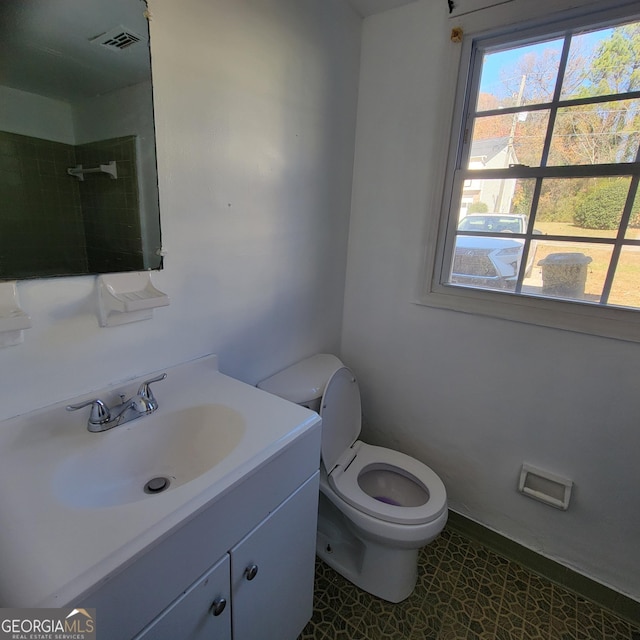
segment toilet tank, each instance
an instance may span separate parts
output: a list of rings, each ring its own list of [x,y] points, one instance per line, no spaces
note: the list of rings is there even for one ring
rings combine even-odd
[[[327,382],[334,372],[345,365],[335,356],[330,354],[316,354],[297,363],[273,375],[258,383],[257,387],[278,396],[318,412],[321,399]]]

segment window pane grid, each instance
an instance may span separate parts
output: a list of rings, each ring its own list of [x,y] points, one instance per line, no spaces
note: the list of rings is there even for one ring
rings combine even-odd
[[[556,102],[552,101],[518,106],[508,106],[500,108],[483,110],[479,110],[470,114],[474,117],[479,117],[502,116],[550,109],[554,105],[560,108],[584,105],[592,105],[610,102],[632,100],[640,98],[640,91],[630,91],[625,93],[613,94],[609,94],[580,98],[560,99]]]
[[[541,294],[531,287],[532,268],[540,266],[543,275],[551,273],[559,264],[566,271],[580,271],[583,281],[588,268],[593,280],[588,296],[579,296],[574,300],[606,306],[615,280],[619,260],[624,247],[640,255],[640,239],[626,237],[632,218],[637,217],[635,229],[640,223],[640,213],[634,213],[634,204],[640,176],[640,149],[637,145],[640,105],[628,101],[640,99],[640,91],[635,89],[617,93],[601,92],[597,95],[588,95],[588,85],[580,97],[575,97],[576,84],[567,83],[568,90],[564,89],[572,47],[572,32],[567,32],[553,42],[562,44],[551,99],[537,102],[523,98],[526,75],[522,76],[519,92],[512,94],[510,100],[517,103],[491,108],[479,100],[486,56],[495,52],[478,48],[475,54],[471,96],[476,96],[468,101],[465,135],[453,181],[461,195],[459,224],[451,224],[452,243],[445,252],[442,283],[492,290],[503,289],[512,294],[564,297],[561,293],[543,285]],[[573,180],[588,190],[617,180],[619,190],[626,188],[624,210],[617,209],[617,234],[584,234],[541,232],[536,229],[544,192],[551,193],[549,183]],[[546,123],[538,118],[534,125],[546,124],[537,160],[538,166],[528,164],[527,154],[522,162],[514,151],[515,127],[533,114],[545,112],[549,113]],[[475,202],[473,192],[482,182],[503,184],[484,218],[488,230],[473,230],[472,222],[483,221],[480,212],[464,226],[467,207]],[[495,151],[485,144],[482,153],[477,146],[493,130],[502,131],[504,148],[501,159],[490,164]],[[599,143],[597,137],[606,138],[609,162],[594,161],[585,152]],[[529,180],[529,203],[520,203],[517,215],[512,209],[518,181]],[[497,223],[507,216],[520,220],[523,227],[515,234],[511,228],[501,233]],[[589,129],[590,118],[600,117],[604,127],[611,121],[617,126],[608,130]],[[505,184],[511,181],[510,197],[504,198]],[[627,157],[632,151],[636,161],[614,161]],[[503,54],[518,50],[517,46],[512,50],[503,48],[497,52]],[[573,261],[566,269],[561,263],[563,259]],[[590,252],[597,256],[597,263],[589,267],[593,259]],[[536,257],[536,252],[542,247],[543,258]],[[626,261],[631,263],[635,254],[629,253]],[[578,128],[582,116],[587,126]],[[595,229],[609,229],[613,227],[586,226]],[[640,309],[640,294],[634,308]],[[607,215],[616,215],[615,206]],[[528,204],[526,215],[521,208]],[[519,145],[527,137],[521,135]]]
[[[547,129],[540,162],[540,166],[546,167],[552,142],[552,138],[558,113],[558,103],[560,98],[565,76],[566,68],[571,42],[571,34],[569,33],[565,37],[558,71],[552,104],[550,106],[550,113],[547,125]],[[532,210],[531,217],[535,217],[534,213],[537,209],[537,201],[536,208]],[[538,179],[538,184],[535,185],[537,190],[540,186],[540,179]]]
[[[619,163],[592,165],[578,165],[543,167],[530,167],[519,164],[512,165],[508,167],[493,169],[471,169],[463,168],[457,169],[462,180],[477,179],[487,179],[496,178],[501,179],[515,178],[576,177],[627,176],[640,175],[640,163]]]
[[[530,213],[527,226],[527,236],[523,248],[523,257],[517,274],[517,278],[515,286],[515,294],[521,294],[526,272],[526,266],[529,261],[529,256],[531,245],[531,241],[533,234],[536,215],[542,187],[542,178],[537,178],[535,183],[531,205]],[[549,134],[551,123],[547,128],[547,138]],[[543,158],[545,157],[543,149]]]

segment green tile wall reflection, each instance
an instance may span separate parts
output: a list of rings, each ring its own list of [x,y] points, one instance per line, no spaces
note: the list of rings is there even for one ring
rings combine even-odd
[[[136,161],[136,137],[128,136],[76,146],[0,131],[0,280],[30,278],[36,273],[40,277],[139,270],[144,269]],[[86,168],[108,163],[113,160],[117,162],[118,180],[112,180],[106,173],[87,174],[83,182],[69,175],[66,169],[81,164]]]
[[[117,168],[117,180],[112,179],[108,174],[89,174],[80,185],[80,197],[86,237],[89,271],[96,273],[143,270],[142,234],[140,225],[138,183],[136,171],[136,136],[127,136],[80,145],[76,149],[77,161],[85,167],[93,167],[115,161]]]
[[[75,164],[75,148],[70,145],[0,131],[0,279],[16,279],[31,276],[35,268],[44,276],[49,275],[87,273],[88,265],[78,182],[67,175],[66,169]]]

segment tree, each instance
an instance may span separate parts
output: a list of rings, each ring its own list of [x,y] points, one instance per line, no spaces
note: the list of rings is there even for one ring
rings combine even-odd
[[[551,102],[555,89],[562,49],[562,40],[549,42],[544,48],[534,51],[530,51],[517,58],[514,63],[501,71],[503,90],[510,97],[503,100],[502,106],[514,106],[516,97],[520,91],[520,84],[522,76],[526,76],[526,81],[520,104],[529,104]],[[563,96],[573,93],[581,84],[585,67],[589,66],[588,55],[581,40],[573,43],[564,74],[563,85]]]
[[[634,161],[638,146],[639,126],[638,118],[639,112],[637,102],[630,100],[618,100],[611,102],[571,107],[559,111],[554,132],[550,154],[550,164],[592,164],[630,162]],[[615,95],[640,88],[640,23],[614,28],[609,36],[598,44],[588,64],[584,68],[578,85],[575,90],[567,93],[567,97],[589,97],[597,95]]]
[[[602,164],[634,161],[638,142],[638,116],[636,106],[619,100],[618,102],[583,105],[560,110],[557,116],[549,157],[549,164],[554,165],[589,164]]]
[[[627,197],[629,186],[629,178],[602,178],[591,180],[588,189],[576,197],[576,210],[574,216],[576,225],[583,228],[603,230],[614,230],[618,228]]]
[[[640,139],[640,100],[612,100],[604,103],[576,105],[559,109],[556,116],[547,165],[605,164],[635,161]],[[561,93],[563,99],[619,94],[640,89],[640,22],[616,27],[610,30],[576,36],[572,41]],[[562,42],[558,40],[524,49],[511,66],[503,70],[501,106],[528,104],[543,104],[551,100],[555,87]],[[588,193],[594,192],[587,201],[587,209],[598,200],[602,206],[611,195],[601,184],[596,188],[592,179],[557,179],[544,180],[537,211],[541,219],[587,223],[584,215],[595,225],[596,212],[584,214],[577,207],[583,207]],[[548,123],[548,110],[531,110],[523,121],[510,117],[514,127],[513,146],[519,163],[534,166],[539,165]],[[519,180],[513,200],[513,209],[528,213],[535,181]],[[602,37],[590,52],[585,43],[592,42],[594,35]],[[523,74],[526,78],[524,90],[516,94]],[[483,96],[483,100],[489,105],[490,99]],[[623,180],[614,189],[620,190]]]
[[[484,140],[509,136],[511,116],[487,116],[475,119],[473,135],[473,140]],[[496,109],[500,107],[500,102],[496,96],[488,93],[480,93],[478,96],[476,110],[480,112]]]
[[[596,164],[634,161],[640,135],[640,105],[634,100],[619,100],[611,102],[563,108],[558,112],[554,129],[548,164],[553,165]],[[599,42],[593,51],[587,52],[583,37],[579,36],[573,40],[563,80],[562,98],[575,98],[623,93],[640,89],[640,22],[613,28],[610,34]],[[520,99],[522,104],[540,104],[550,101],[554,92],[562,42],[553,40],[547,47],[524,53],[510,66],[502,70],[503,90],[510,97],[501,100],[501,106],[508,106],[513,103],[522,76],[526,77],[525,87]],[[548,117],[545,111],[529,112],[526,122],[518,123],[514,143],[518,160],[525,164],[535,165],[539,163]]]
[[[586,77],[589,82],[584,89],[590,95],[602,95],[622,93],[638,90],[640,86],[640,23],[631,23],[613,29],[610,37],[599,44],[590,66],[586,71]]]

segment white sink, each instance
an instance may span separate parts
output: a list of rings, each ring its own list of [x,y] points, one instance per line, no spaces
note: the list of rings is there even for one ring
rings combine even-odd
[[[118,571],[192,517],[233,490],[304,434],[317,428],[318,415],[220,373],[214,355],[156,372],[0,422],[0,607],[58,607],[73,602]],[[159,406],[156,412],[98,434],[87,431],[88,409],[69,413],[64,407],[100,397],[110,408],[120,402],[120,396],[131,397],[143,381],[166,370],[167,378],[153,389]],[[169,486],[159,494],[147,495],[143,486],[157,475],[169,479]]]
[[[82,450],[60,461],[53,479],[53,492],[60,501],[72,507],[89,508],[106,507],[153,499],[202,475],[228,456],[242,440],[246,427],[245,421],[239,412],[222,404],[203,404],[171,412],[144,417],[93,437],[89,445]],[[145,492],[145,484],[156,478],[165,479],[165,490]]]

